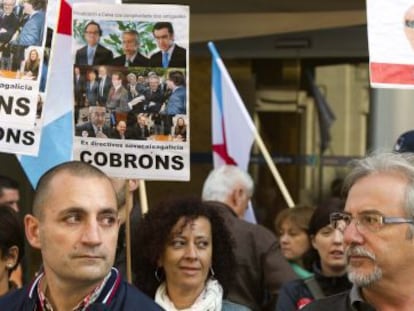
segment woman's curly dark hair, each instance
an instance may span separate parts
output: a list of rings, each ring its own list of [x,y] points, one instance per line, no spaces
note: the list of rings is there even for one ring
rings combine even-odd
[[[206,202],[204,202],[197,198],[189,197],[166,200],[151,208],[138,225],[133,235],[132,256],[132,266],[135,276],[135,285],[149,296],[154,297],[156,290],[160,284],[155,276],[155,272],[158,266],[157,262],[164,251],[169,237],[173,228],[182,216],[190,221],[200,217],[204,217],[208,219],[211,225],[212,235],[212,267],[216,278],[223,288],[225,294],[226,294],[232,278],[235,267],[235,259],[233,251],[234,245],[233,239],[230,232],[227,228],[224,221],[215,209]],[[164,277],[163,271],[160,275]]]

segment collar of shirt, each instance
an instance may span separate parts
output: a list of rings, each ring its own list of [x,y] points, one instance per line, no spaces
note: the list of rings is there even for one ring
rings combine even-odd
[[[89,46],[88,44],[87,49],[88,53],[89,51],[93,51],[93,53],[95,53],[97,46],[98,45],[93,46]]]
[[[30,19],[31,18],[40,11],[33,11],[29,16],[28,18]]]
[[[175,47],[175,43],[173,43],[166,52],[165,50],[164,53],[167,52],[169,57],[169,59],[170,59]]]
[[[111,272],[109,272],[102,282],[95,287],[91,292],[82,299],[77,306],[72,309],[72,311],[85,311],[90,305],[96,301],[105,285],[111,275]],[[37,293],[39,298],[41,310],[46,311],[53,311],[53,308],[50,303],[46,296],[47,289],[47,285],[44,278],[45,275],[44,272],[39,281],[37,289]]]
[[[135,52],[133,55],[128,57],[129,56],[125,55],[125,60],[126,62],[129,61],[131,65],[133,63],[136,57],[138,52]]]
[[[351,305],[355,310],[362,311],[375,311],[375,308],[373,307],[364,300],[361,293],[361,288],[357,286],[353,285],[349,294],[350,301]]]

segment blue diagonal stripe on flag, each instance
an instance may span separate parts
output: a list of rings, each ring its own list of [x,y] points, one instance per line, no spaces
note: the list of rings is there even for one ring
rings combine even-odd
[[[20,162],[25,172],[33,187],[37,185],[38,180],[42,174],[50,168],[58,164],[72,159],[73,131],[73,106],[72,83],[72,73],[71,36],[71,16],[72,12],[71,7],[66,1],[61,0],[60,5],[57,29],[53,37],[52,52],[49,67],[49,73],[47,81],[42,132],[38,156],[20,156]]]

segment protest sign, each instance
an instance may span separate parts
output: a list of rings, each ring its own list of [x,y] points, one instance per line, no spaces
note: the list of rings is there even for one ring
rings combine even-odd
[[[74,140],[74,158],[94,165],[105,171],[109,176],[152,180],[189,180],[190,170],[189,95],[188,86],[189,10],[187,6],[167,5],[137,5],[133,4],[113,5],[79,3],[73,5],[73,46],[72,51],[74,62],[73,75],[75,135]]]

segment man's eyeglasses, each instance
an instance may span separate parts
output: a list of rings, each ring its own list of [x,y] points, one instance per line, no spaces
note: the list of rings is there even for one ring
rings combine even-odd
[[[405,20],[405,23],[404,23],[406,27],[413,28],[414,28],[414,20]]]
[[[375,232],[379,231],[384,225],[391,224],[398,224],[407,223],[414,224],[414,220],[412,218],[394,217],[387,217],[379,214],[373,213],[366,213],[360,214],[355,217],[348,213],[337,212],[330,214],[330,222],[333,227],[343,232],[351,223],[354,220],[357,228],[360,232],[368,230],[368,231]]]

